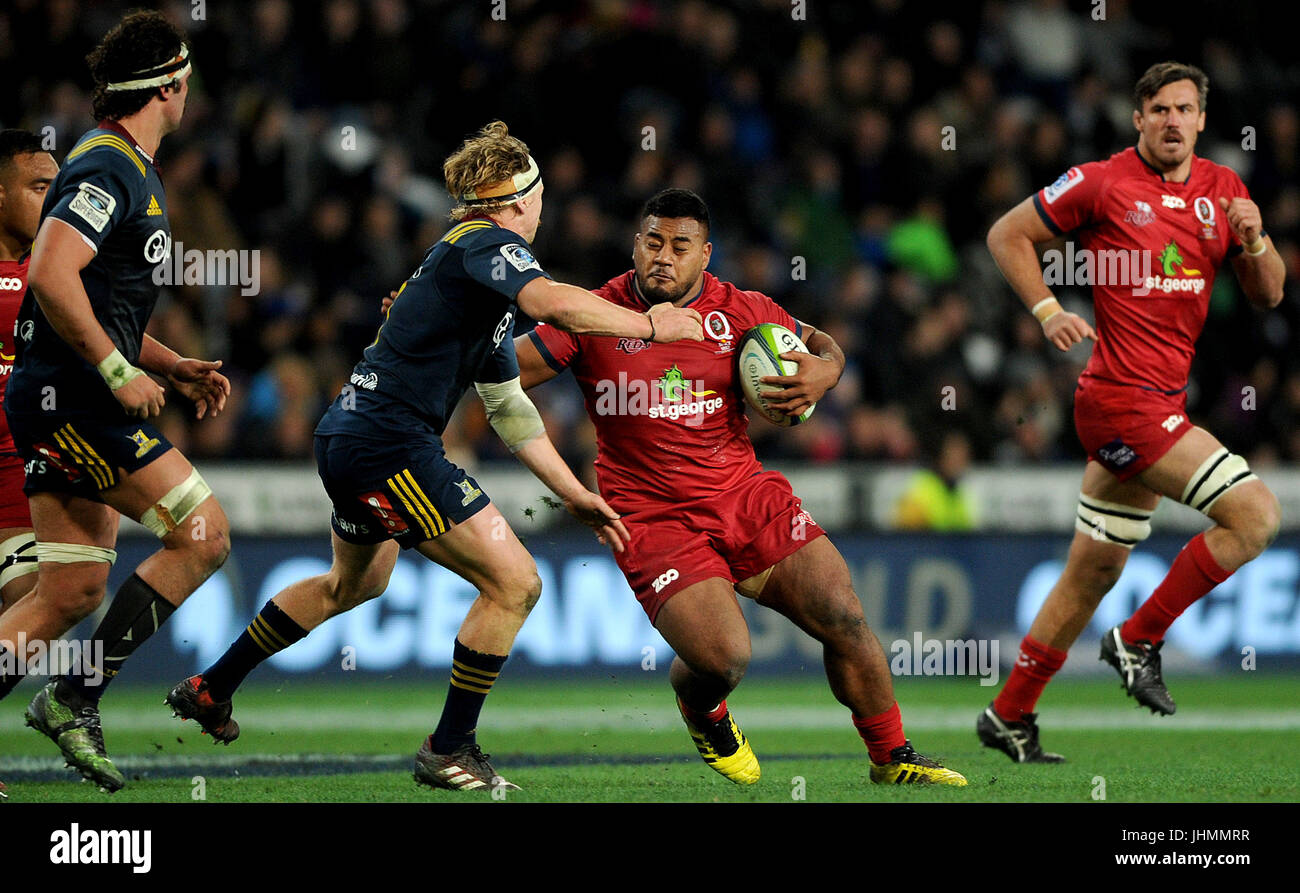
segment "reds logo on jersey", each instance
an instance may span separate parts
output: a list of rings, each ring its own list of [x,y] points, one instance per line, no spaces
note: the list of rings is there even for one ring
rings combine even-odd
[[[650,347],[650,343],[643,339],[624,337],[620,337],[616,345],[616,350],[632,355]]]
[[[734,348],[734,337],[729,320],[721,310],[712,310],[704,316],[704,329],[706,336],[719,343],[717,354],[730,353]]]

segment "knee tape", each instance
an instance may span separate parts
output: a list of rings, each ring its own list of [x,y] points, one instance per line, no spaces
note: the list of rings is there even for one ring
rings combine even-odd
[[[95,561],[113,564],[117,555],[116,550],[81,544],[38,542],[36,544],[36,553],[38,562],[73,563]]]
[[[36,544],[34,533],[29,532],[12,537],[0,543],[0,589],[15,579],[38,571],[38,564]]]
[[[192,469],[191,474],[181,483],[174,487],[153,506],[145,512],[139,521],[159,538],[163,538],[183,523],[189,516],[212,492],[197,471]]]
[[[1150,519],[1152,511],[1123,504],[1105,501],[1080,493],[1078,514],[1076,520],[1076,530],[1090,534],[1096,539],[1131,549],[1150,535],[1151,531]]]
[[[1182,494],[1181,502],[1207,515],[1216,501],[1233,487],[1257,478],[1250,470],[1244,457],[1231,453],[1225,448],[1220,448],[1204,461],[1192,476]]]

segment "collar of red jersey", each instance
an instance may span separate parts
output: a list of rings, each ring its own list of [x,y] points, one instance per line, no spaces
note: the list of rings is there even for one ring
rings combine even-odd
[[[1175,185],[1186,185],[1190,180],[1195,163],[1197,159],[1193,152],[1192,157],[1192,165],[1189,169],[1187,178],[1180,183],[1167,180],[1162,172],[1153,165],[1144,157],[1139,148],[1135,146],[1134,151],[1135,154],[1148,170],[1160,177],[1162,182],[1171,183]]]

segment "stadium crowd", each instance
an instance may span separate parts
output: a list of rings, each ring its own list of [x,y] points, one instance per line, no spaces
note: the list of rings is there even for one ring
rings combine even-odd
[[[485,3],[360,0],[223,2],[158,4],[192,35],[195,73],[182,131],[167,141],[159,160],[178,248],[258,250],[259,288],[251,295],[234,285],[170,285],[153,320],[157,336],[186,355],[223,358],[234,388],[227,413],[195,426],[172,397],[161,428],[191,458],[309,458],[313,427],[380,323],[379,300],[407,276],[448,225],[440,162],[463,138],[493,118],[503,118],[537,156],[547,185],[537,256],[555,278],[592,287],[629,268],[636,213],[645,198],[669,184],[697,190],[713,213],[711,272],[772,297],[836,338],[849,358],[845,376],[817,410],[816,423],[785,432],[757,421],[750,428],[762,458],[934,462],[944,434],[958,430],[975,461],[1020,464],[1083,458],[1068,413],[1086,347],[1061,355],[1004,284],[983,242],[997,216],[1075,164],[1104,157],[1133,143],[1131,85],[1147,64],[1170,57],[1200,65],[1210,76],[1207,124],[1196,151],[1241,173],[1292,276],[1300,269],[1300,68],[1282,33],[1244,11],[1216,19],[1213,38],[1189,42],[1176,19],[1208,10],[1207,3],[1104,4],[1105,20],[1091,18],[1096,4],[1047,0],[939,5],[887,0],[819,0],[798,16],[789,0],[724,3],[611,0]],[[1300,312],[1293,299],[1266,316],[1247,306],[1226,269],[1216,284],[1190,387],[1189,410],[1255,466],[1300,459]],[[53,135],[56,160],[90,124],[85,55],[128,4],[73,0],[11,0],[0,13],[0,123]],[[555,443],[577,467],[589,467],[594,438],[575,387],[562,376],[537,398]],[[446,435],[458,462],[508,457],[471,397]],[[1066,307],[1086,312],[1087,288],[1060,288]]]

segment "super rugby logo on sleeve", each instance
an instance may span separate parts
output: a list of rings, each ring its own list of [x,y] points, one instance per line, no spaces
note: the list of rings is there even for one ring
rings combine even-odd
[[[1045,201],[1050,204],[1085,178],[1082,172],[1078,167],[1072,167],[1044,190]]]
[[[541,269],[539,264],[527,248],[516,243],[501,245],[500,251],[507,261],[519,272],[524,272],[530,269]]]
[[[116,199],[105,190],[89,182],[78,183],[78,191],[69,204],[69,210],[81,217],[96,233],[102,233],[110,220],[116,205]]]

